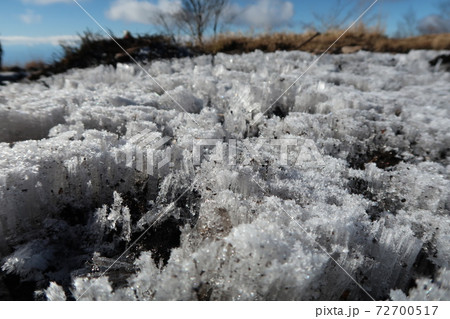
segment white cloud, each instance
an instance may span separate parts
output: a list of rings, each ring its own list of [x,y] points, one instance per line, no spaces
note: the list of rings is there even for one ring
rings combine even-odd
[[[290,23],[294,14],[294,7],[293,3],[289,1],[273,0],[258,0],[256,3],[243,8],[236,4],[231,5],[229,15],[235,15],[234,23],[255,28],[259,28],[270,29],[287,25]]]
[[[450,31],[450,20],[443,17],[439,15],[429,15],[419,21],[418,29],[420,33],[424,34],[441,33],[449,33]]]
[[[29,4],[42,5],[46,5],[58,3],[73,3],[73,0],[22,0],[23,3]]]
[[[168,0],[160,0],[155,4],[148,2],[150,1],[126,0],[116,0],[111,6],[106,14],[109,19],[114,20],[120,20],[128,22],[134,22],[146,24],[152,24],[154,20],[155,15],[159,13],[173,13],[179,10],[181,3],[179,0],[172,1]]]
[[[26,13],[20,15],[20,18],[24,23],[29,24],[37,23],[41,22],[42,18],[42,16],[34,13],[32,10],[27,10]]]
[[[30,45],[30,46],[34,45],[43,44],[58,45],[63,42],[69,44],[75,44],[80,41],[80,37],[75,35],[62,35],[60,36],[34,37],[24,36],[0,36],[0,40],[3,45]]]
[[[233,17],[233,23],[249,27],[269,29],[286,25],[291,21],[294,14],[294,6],[292,2],[279,0],[258,0],[257,2],[246,7],[242,7],[235,3],[229,6],[225,14],[225,21]],[[155,16],[159,13],[174,13],[181,8],[181,0],[160,0],[156,3],[142,0],[116,0],[105,14],[110,20],[117,20],[147,24],[154,24]]]

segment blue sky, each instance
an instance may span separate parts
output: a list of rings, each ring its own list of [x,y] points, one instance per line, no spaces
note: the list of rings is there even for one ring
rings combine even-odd
[[[4,64],[21,64],[29,60],[38,59],[49,60],[58,50],[58,42],[62,39],[69,40],[88,28],[95,32],[100,30],[96,24],[71,0],[0,0],[0,38],[2,42],[4,51]],[[313,21],[313,12],[326,12],[332,10],[338,0],[293,0],[289,1],[279,0],[238,0],[232,1],[235,10],[246,13],[239,18],[239,24],[235,28],[245,31],[251,29],[260,30],[266,28],[269,24],[275,30],[302,31],[302,24]],[[123,30],[129,30],[133,33],[151,33],[156,31],[155,27],[148,23],[146,17],[151,10],[157,9],[170,10],[177,5],[175,0],[78,0],[83,7],[98,20],[101,25],[111,30],[117,35],[121,35]],[[419,19],[432,14],[438,14],[437,5],[440,0],[379,0],[370,13],[375,14],[380,14],[386,25],[387,34],[393,34],[397,27],[397,23],[408,10],[413,9]],[[354,19],[363,11],[362,7],[360,12],[353,12]]]

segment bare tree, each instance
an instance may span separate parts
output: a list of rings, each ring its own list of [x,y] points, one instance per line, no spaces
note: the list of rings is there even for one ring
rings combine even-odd
[[[450,33],[450,0],[446,0],[440,2],[437,7],[440,13],[436,14],[432,14],[425,17],[418,22],[418,29],[421,34],[431,34],[446,33]]]
[[[333,5],[331,5],[320,12],[313,12],[314,22],[305,26],[310,27],[316,30],[322,32],[330,30],[341,29],[345,28],[364,11],[366,8],[374,2],[370,0],[336,0]],[[382,29],[383,21],[383,17],[372,10],[363,16],[359,23],[367,26],[376,23],[376,29]]]
[[[442,16],[438,15],[429,15],[419,21],[418,28],[419,32],[422,34],[431,34],[450,33],[450,20],[448,19],[444,19]]]
[[[225,10],[229,4],[229,0],[216,0],[210,2],[214,2],[213,7],[213,30],[214,38],[216,38],[217,34],[217,30],[219,25],[220,19],[221,19],[223,15]]]
[[[180,29],[189,34],[195,39],[196,39],[199,44],[203,44],[203,36],[208,24],[211,20],[212,16],[212,8],[210,3],[206,0],[182,0],[182,5],[180,11],[176,13],[175,20],[180,28]]]
[[[228,22],[224,20],[226,8],[229,6],[230,0],[182,0],[180,8],[174,12],[165,12],[161,11],[156,13],[152,18],[153,23],[161,28],[164,32],[173,36],[176,32],[180,31],[191,36],[199,45],[203,44],[203,39],[206,31],[210,28],[212,29],[214,36],[216,36],[220,24]]]
[[[160,28],[160,32],[161,30],[163,34],[170,36],[172,40],[175,40],[175,34],[177,31],[177,27],[176,29],[177,24],[173,21],[174,15],[175,14],[169,14],[165,12],[159,11],[160,12],[156,12],[152,18],[153,23]]]
[[[313,23],[315,27],[318,31],[323,32],[334,29],[341,29],[345,23],[349,20],[352,15],[352,10],[348,8],[352,5],[351,1],[347,0],[337,0],[335,4],[331,7],[324,11],[320,12],[313,12],[313,16],[315,19],[315,23]]]
[[[440,15],[445,19],[449,20],[450,18],[450,0],[443,0],[445,1],[441,1],[438,5],[438,8],[440,12]]]
[[[402,16],[402,20],[398,23],[397,28],[397,30],[395,34],[395,37],[402,38],[410,37],[414,36],[418,34],[417,29],[418,23],[416,15],[414,10],[413,10],[411,6],[410,9]]]

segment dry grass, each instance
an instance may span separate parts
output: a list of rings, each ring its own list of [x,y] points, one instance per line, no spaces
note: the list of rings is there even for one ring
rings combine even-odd
[[[154,35],[149,35],[127,38],[114,38],[129,53],[138,60],[148,60],[174,58],[204,54],[214,54],[221,52],[232,54],[240,54],[259,50],[266,52],[300,50],[319,54],[326,51],[344,31],[342,30],[331,30],[322,34],[311,32],[301,34],[289,33],[277,33],[254,36],[239,34],[221,34],[214,40],[206,41],[202,47],[187,43],[176,43],[169,37]],[[130,62],[129,58],[114,41],[88,31],[81,35],[81,45],[77,47],[63,46],[64,52],[60,59],[51,64],[47,65],[41,61],[34,61],[27,64],[25,68],[29,73],[29,79],[34,80],[40,77],[60,73],[72,68],[82,68],[104,64],[110,64],[115,65],[119,62]],[[405,53],[415,49],[438,50],[450,50],[450,34],[428,35],[402,39],[393,39],[386,37],[381,29],[368,29],[363,25],[358,25],[347,33],[329,49],[328,53],[334,54],[341,53],[343,47],[353,47],[357,46],[364,50],[378,52]],[[145,56],[139,53],[145,48]],[[12,70],[18,68],[8,68]]]
[[[29,72],[32,72],[44,69],[47,65],[44,61],[40,60],[35,60],[28,62],[25,66],[25,70]]]
[[[434,35],[426,35],[408,38],[400,39],[387,39],[376,41],[373,45],[371,51],[378,52],[391,52],[404,53],[408,52],[412,50],[450,50],[450,34],[436,34]]]
[[[241,35],[221,35],[217,39],[205,43],[204,47],[202,48],[204,52],[213,54],[219,52],[232,53],[244,53],[253,51],[257,49],[266,52],[273,52],[279,50],[300,50],[315,53],[321,53],[328,49],[333,42],[342,34],[343,30],[334,30],[318,35],[312,39],[315,33],[295,34],[281,33],[261,35],[256,37],[252,37]],[[417,49],[438,50],[450,50],[450,34],[428,35],[402,39],[392,39],[387,37],[380,32],[368,32],[358,29],[355,31],[351,31],[346,34],[330,49],[329,53],[341,53],[342,47],[349,46],[361,46],[364,50],[376,52],[381,52],[404,53]]]

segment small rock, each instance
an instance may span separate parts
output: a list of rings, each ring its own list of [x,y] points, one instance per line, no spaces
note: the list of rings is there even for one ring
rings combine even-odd
[[[350,54],[355,53],[363,49],[362,48],[361,46],[345,46],[341,48],[341,52],[344,54]]]

